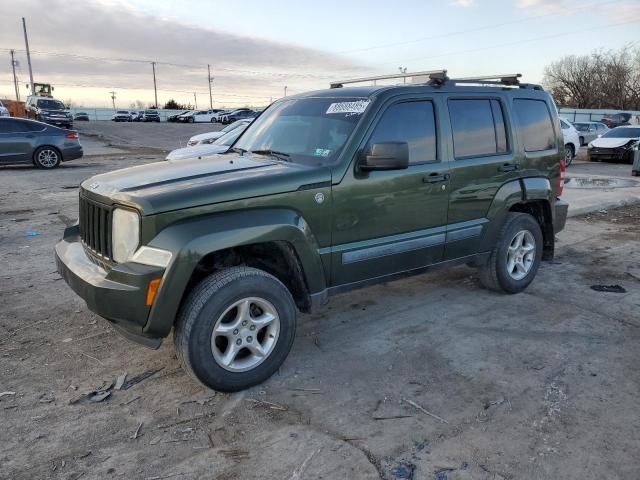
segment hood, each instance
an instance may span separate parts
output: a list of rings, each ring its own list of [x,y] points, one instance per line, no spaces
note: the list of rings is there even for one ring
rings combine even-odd
[[[225,153],[230,147],[225,145],[205,144],[203,145],[196,145],[191,147],[187,147],[174,150],[167,155],[166,159],[171,161],[178,160],[182,160],[190,158],[200,158],[204,156]]]
[[[189,140],[190,141],[200,141],[211,138],[215,139],[219,138],[228,132],[216,131],[218,132],[209,132],[192,136]]]
[[[108,204],[119,203],[139,208],[146,215],[242,199],[278,194],[297,190],[302,186],[330,181],[331,176],[329,168],[325,166],[309,166],[274,160],[267,156],[233,154],[220,157],[220,161],[209,158],[184,160],[179,162],[159,162],[129,168],[98,175],[84,181],[80,186],[83,193],[99,202]]]
[[[629,138],[598,138],[592,141],[591,145],[596,148],[617,148],[625,145],[629,142],[633,140],[638,140],[638,138],[631,137]]]

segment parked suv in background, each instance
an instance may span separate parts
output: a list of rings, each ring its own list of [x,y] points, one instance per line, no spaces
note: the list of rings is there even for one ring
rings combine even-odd
[[[573,158],[576,156],[581,145],[578,132],[572,124],[566,120],[560,118],[560,122],[564,141],[564,154],[565,166],[569,166],[572,162]]]
[[[450,80],[444,72],[431,72],[428,84],[340,88],[348,81],[331,84],[334,88],[287,97],[272,104],[246,129],[227,154],[211,159],[156,163],[98,175],[83,182],[80,188],[79,224],[66,229],[55,250],[59,273],[77,294],[127,338],[154,348],[172,331],[180,363],[195,379],[216,390],[235,391],[260,383],[276,372],[290,351],[295,336],[297,311],[308,312],[324,304],[332,294],[437,268],[465,264],[478,267],[481,284],[495,291],[513,294],[523,291],[533,280],[542,260],[553,259],[555,236],[564,227],[568,205],[560,199],[564,178],[564,143],[557,110],[549,94],[537,85],[520,84],[515,75],[495,80]]]
[[[610,115],[606,115],[602,118],[600,122],[604,124],[611,129],[620,126],[625,126],[630,125],[630,121],[632,117],[632,113],[618,113]]]
[[[160,118],[159,114],[157,110],[145,110],[142,115],[140,121],[147,122],[160,122]]]
[[[61,101],[48,97],[28,96],[25,107],[27,118],[36,120],[53,125],[60,126],[70,129],[73,125],[73,118],[70,112]]]
[[[606,133],[610,129],[602,123],[598,122],[577,122],[573,124],[578,132],[579,136],[580,145],[583,146],[588,144],[592,141]]]
[[[117,110],[112,116],[112,121],[117,122],[131,122],[133,118],[131,113],[134,113],[127,110]]]

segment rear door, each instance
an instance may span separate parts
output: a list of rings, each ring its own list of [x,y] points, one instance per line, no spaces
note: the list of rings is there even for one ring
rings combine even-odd
[[[30,130],[28,122],[16,119],[0,120],[0,163],[29,162],[33,151],[33,146],[36,140],[36,134]]]
[[[478,241],[484,230],[489,209],[497,192],[503,184],[519,177],[519,163],[514,151],[512,140],[513,136],[507,118],[505,100],[500,96],[467,96],[451,95],[446,98],[447,126],[449,130],[447,137],[450,144],[450,190],[445,260],[454,259],[477,253],[479,248]]]

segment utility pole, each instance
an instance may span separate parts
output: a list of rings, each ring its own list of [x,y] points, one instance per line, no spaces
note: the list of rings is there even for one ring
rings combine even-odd
[[[210,109],[213,109],[212,98],[212,85],[213,79],[211,76],[210,66],[211,65],[207,64],[208,72],[208,83],[209,87],[210,105]]]
[[[12,48],[12,50],[10,50],[11,56],[11,60],[13,75],[13,79],[15,91],[16,99],[17,102],[20,102],[19,88],[18,85],[15,69],[17,62],[14,56],[15,52]]]
[[[156,82],[156,75],[155,68],[156,62],[151,62],[153,71],[154,94],[155,96],[155,108],[158,108],[157,89]]]
[[[31,95],[35,96],[35,88],[33,79],[32,64],[31,65],[30,51],[28,41],[26,26],[26,22],[24,17],[22,17],[22,21],[25,41],[26,51],[27,58],[28,62],[29,73],[30,77]]]
[[[194,109],[197,110],[197,101],[196,92],[193,92],[194,98]]]
[[[287,94],[287,88],[289,87],[285,86],[284,87],[284,95],[286,98]]]
[[[111,94],[112,103],[114,111],[116,109],[115,105],[116,93],[115,91],[108,92]]]

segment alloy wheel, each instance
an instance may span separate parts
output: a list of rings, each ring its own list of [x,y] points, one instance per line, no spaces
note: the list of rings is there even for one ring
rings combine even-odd
[[[273,351],[277,342],[280,331],[280,319],[274,306],[265,299],[257,297],[248,297],[237,301],[227,308],[215,323],[211,337],[211,348],[215,361],[224,369],[234,372],[242,372],[250,370],[261,364]]]
[[[533,266],[535,261],[536,247],[535,239],[531,232],[527,230],[520,230],[513,238],[507,250],[507,271],[513,280],[521,280],[527,276]]]

